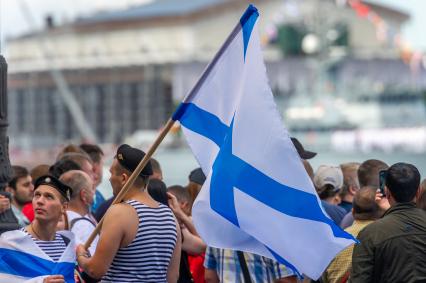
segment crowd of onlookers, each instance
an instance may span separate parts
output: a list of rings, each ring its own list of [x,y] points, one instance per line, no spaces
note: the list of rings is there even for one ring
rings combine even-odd
[[[317,282],[426,282],[426,180],[421,181],[420,173],[414,165],[400,162],[391,166],[380,160],[370,159],[361,163],[351,162],[338,165],[322,165],[314,171],[309,162],[316,154],[305,149],[294,137],[293,142],[319,196],[324,211],[335,223],[358,239],[360,243],[349,247],[338,254]],[[67,145],[57,154],[54,164],[40,164],[30,169],[16,165],[12,166],[13,175],[0,198],[0,214],[10,213],[8,218],[0,217],[0,232],[16,229],[23,229],[37,239],[36,228],[42,229],[40,208],[36,201],[34,192],[47,185],[53,187],[64,196],[67,205],[56,224],[56,231],[68,230],[74,233],[77,243],[85,243],[103,217],[110,220],[112,212],[107,212],[117,194],[121,190],[143,156],[143,152],[130,147],[120,147],[110,168],[111,176],[110,180],[114,196],[105,200],[97,188],[101,182],[105,156],[101,148],[95,144]],[[198,168],[189,173],[187,185],[164,184],[161,167],[158,161],[152,158],[149,165],[139,176],[134,185],[134,198],[124,201],[136,210],[141,225],[151,212],[131,202],[135,199],[149,207],[156,207],[151,202],[151,198],[165,207],[163,211],[171,210],[178,224],[176,229],[172,224],[167,230],[171,236],[167,244],[173,243],[172,252],[165,253],[167,260],[167,281],[190,282],[294,282],[311,280],[298,278],[289,268],[272,260],[255,254],[206,246],[192,223],[191,208],[206,178],[202,170]],[[124,227],[122,242],[127,240],[127,233],[132,236],[127,246],[117,246],[117,254],[113,255],[111,266],[104,273],[91,270],[101,265],[95,262],[96,256],[108,247],[101,235],[96,236],[88,251],[81,247],[77,249],[76,279],[82,282],[93,282],[97,278],[117,278],[112,269],[126,268],[126,256],[119,256],[135,243],[131,241],[155,230],[163,218],[159,218],[143,232]],[[136,191],[146,187],[149,197]],[[38,226],[30,226],[36,217]],[[72,191],[67,200],[67,187]],[[170,221],[164,211],[165,223]],[[162,244],[157,239],[156,250]],[[143,261],[131,262],[137,266]],[[177,267],[171,267],[177,259]]]
[[[354,282],[426,282],[426,178],[422,182],[420,173],[414,165],[401,162],[390,166],[381,160],[370,159],[361,163],[355,162],[350,162],[337,165],[322,165],[314,172],[307,159],[302,162],[311,178],[325,211],[336,224],[359,240],[358,244],[349,247],[339,253],[330,264],[318,282],[331,282],[335,283]],[[298,151],[304,151],[303,147],[299,147]]]

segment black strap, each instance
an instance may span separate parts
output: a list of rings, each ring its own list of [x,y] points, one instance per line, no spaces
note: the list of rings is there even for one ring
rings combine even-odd
[[[65,246],[68,246],[69,242],[70,244],[70,239],[61,234],[59,234],[62,238],[65,244]]]
[[[181,258],[179,272],[179,277],[177,283],[192,283],[194,282],[190,269],[189,264],[188,257],[187,253],[183,250],[181,252]]]
[[[248,269],[246,261],[244,255],[244,253],[240,251],[237,251],[237,253],[238,257],[242,272],[243,272],[244,280],[245,283],[252,283],[252,282]]]
[[[96,225],[93,221],[86,217],[80,217],[73,219],[70,223],[70,229],[69,227],[70,231],[75,224],[77,222],[81,220],[85,220],[89,222],[95,227],[96,227]]]
[[[101,279],[97,279],[90,277],[87,273],[83,272],[81,272],[80,275],[83,280],[84,283],[93,283],[100,282]]]

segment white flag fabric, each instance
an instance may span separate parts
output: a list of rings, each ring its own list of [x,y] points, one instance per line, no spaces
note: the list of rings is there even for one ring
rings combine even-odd
[[[303,273],[316,280],[339,251],[355,242],[352,236],[340,229],[324,212],[314,188],[292,143],[277,111],[267,79],[257,28],[258,13],[256,8],[250,5],[238,24],[213,60],[209,65],[194,88],[173,115],[173,119],[180,121],[183,131],[192,150],[207,178],[193,206],[193,219],[198,232],[209,246],[245,251],[265,256],[277,260],[292,269],[299,275]]]
[[[43,282],[44,278],[50,275],[56,275],[60,274],[64,276],[66,282],[75,282],[74,278],[75,260],[75,244],[73,232],[65,231],[58,232],[70,240],[64,252],[58,262],[54,262],[51,258],[38,247],[31,238],[31,236],[20,230],[14,230],[2,234],[0,238],[0,283],[21,282]]]

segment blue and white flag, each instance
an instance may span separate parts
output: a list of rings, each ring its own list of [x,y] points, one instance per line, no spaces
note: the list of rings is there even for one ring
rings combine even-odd
[[[70,241],[58,262],[54,262],[51,258],[38,247],[31,238],[31,236],[20,230],[16,230],[3,233],[0,238],[0,283],[21,282],[43,282],[44,278],[50,275],[63,275],[66,282],[75,282],[74,278],[75,260],[75,246],[74,235],[68,231],[57,232],[70,239]]]
[[[193,219],[199,233],[209,246],[242,250],[275,259],[289,267],[299,274],[303,273],[314,279],[318,278],[337,253],[347,246],[355,242],[352,236],[340,229],[325,213],[321,206],[320,201],[282,122],[274,102],[272,93],[267,81],[266,71],[262,56],[257,26],[258,11],[250,5],[238,24],[202,75],[198,82],[173,115],[172,119],[180,121],[183,131],[192,150],[207,178],[193,206]]]

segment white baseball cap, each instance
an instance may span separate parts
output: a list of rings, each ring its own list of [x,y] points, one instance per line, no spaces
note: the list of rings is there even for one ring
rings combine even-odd
[[[320,188],[327,184],[331,185],[337,189],[341,189],[343,185],[343,174],[341,169],[340,166],[326,165],[321,165],[317,170],[314,176],[314,180],[313,180],[315,187],[319,189]]]

